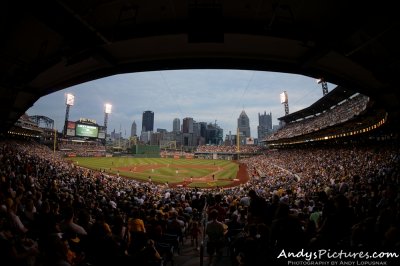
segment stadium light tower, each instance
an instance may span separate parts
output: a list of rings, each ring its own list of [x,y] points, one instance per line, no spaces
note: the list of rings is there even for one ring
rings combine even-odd
[[[288,95],[286,91],[285,91],[280,94],[280,98],[281,104],[284,104],[285,114],[286,115],[290,114],[289,113],[288,97]]]
[[[322,86],[323,95],[324,97],[327,93],[328,95],[328,87],[327,82],[322,78],[320,78],[316,80],[318,84],[321,84]]]
[[[67,134],[67,126],[69,118],[69,114],[70,106],[73,106],[74,104],[74,98],[75,98],[73,94],[69,93],[67,93],[66,96],[66,110],[65,119],[63,135],[65,137]]]
[[[105,107],[104,122],[105,134],[105,138],[107,135],[107,130],[108,116],[111,112],[112,108],[112,105],[108,103],[107,103],[103,106]]]

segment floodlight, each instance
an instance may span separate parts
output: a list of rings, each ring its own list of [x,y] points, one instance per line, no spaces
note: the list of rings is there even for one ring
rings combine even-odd
[[[70,93],[67,93],[66,96],[66,105],[73,106],[74,104],[74,95]]]
[[[107,103],[105,105],[105,112],[106,114],[110,114],[112,109],[112,105]]]
[[[288,101],[288,96],[286,91],[285,91],[280,94],[280,98],[281,104],[283,103],[287,103]]]
[[[322,85],[322,89],[324,97],[327,93],[328,95],[328,87],[327,83],[324,78],[318,78],[320,79],[316,79],[316,81],[317,83]]]

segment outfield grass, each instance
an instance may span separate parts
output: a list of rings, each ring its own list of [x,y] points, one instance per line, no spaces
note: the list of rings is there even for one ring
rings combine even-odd
[[[73,159],[74,163],[80,166],[95,170],[105,170],[107,173],[116,174],[130,178],[147,181],[150,175],[152,182],[160,183],[164,183],[168,182],[170,184],[179,183],[184,181],[189,182],[188,186],[193,187],[212,187],[229,185],[236,176],[238,169],[238,165],[234,162],[223,160],[184,159],[160,158],[140,158],[118,157],[77,157]],[[209,177],[207,181],[197,180],[204,177]],[[190,177],[193,177],[193,182],[190,183]],[[214,180],[210,179],[214,174]]]

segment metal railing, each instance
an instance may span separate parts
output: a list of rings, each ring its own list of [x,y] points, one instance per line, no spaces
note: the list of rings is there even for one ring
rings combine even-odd
[[[208,218],[207,213],[207,202],[206,202],[204,207],[202,211],[202,222],[203,228],[202,237],[200,245],[200,260],[199,265],[202,266],[203,266],[204,262],[204,242],[206,234],[206,226]]]

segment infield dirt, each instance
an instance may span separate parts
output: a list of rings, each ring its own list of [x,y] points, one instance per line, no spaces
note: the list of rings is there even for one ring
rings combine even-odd
[[[221,167],[214,166],[208,165],[190,165],[172,164],[167,167],[179,169],[181,170],[186,168],[189,169],[207,169],[216,170],[211,173],[205,176],[201,177],[185,178],[185,180],[181,182],[171,184],[170,187],[177,187],[181,186],[185,187],[189,185],[193,182],[200,183],[207,183],[215,181],[212,177],[212,175],[222,171]],[[250,179],[247,172],[247,168],[245,164],[239,164],[239,169],[234,180],[230,179],[218,179],[218,181],[232,181],[228,185],[220,186],[221,187],[232,187],[237,186],[240,184],[245,183]],[[161,168],[166,167],[164,164],[152,164],[150,165],[140,165],[120,167],[116,169],[122,172],[131,172],[136,173],[134,172],[140,173],[148,170]],[[157,175],[151,174],[155,176]]]

